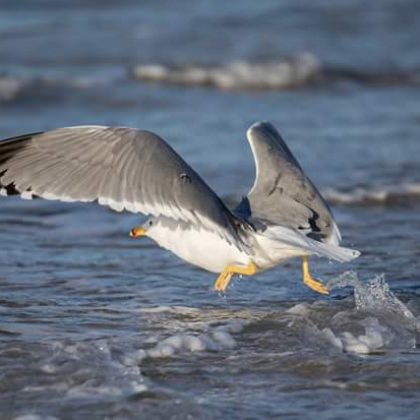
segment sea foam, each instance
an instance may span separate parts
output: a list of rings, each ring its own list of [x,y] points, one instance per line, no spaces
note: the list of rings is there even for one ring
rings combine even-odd
[[[198,334],[184,333],[179,333],[171,335],[157,342],[154,347],[147,349],[141,349],[124,357],[124,363],[128,366],[138,365],[146,359],[163,358],[171,357],[177,354],[181,354],[208,351],[221,351],[227,349],[231,349],[236,346],[236,342],[232,334],[241,332],[247,322],[243,320],[230,320],[224,324],[212,327],[208,326],[204,332]]]
[[[211,66],[190,65],[180,66],[170,66],[158,64],[145,64],[136,66],[133,70],[134,77],[141,80],[172,84],[191,85],[206,85],[228,90],[249,89],[282,89],[301,86],[310,83],[318,74],[321,67],[317,58],[309,53],[302,53],[290,58],[266,63],[234,62],[228,64]]]
[[[420,183],[407,183],[403,184],[400,184],[377,187],[359,187],[344,191],[332,188],[328,188],[323,191],[323,195],[326,200],[334,204],[349,205],[373,205],[377,204],[382,205],[402,204],[420,201]]]

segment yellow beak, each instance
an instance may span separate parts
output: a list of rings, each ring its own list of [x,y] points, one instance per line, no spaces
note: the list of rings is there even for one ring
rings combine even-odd
[[[146,235],[146,230],[144,228],[140,227],[134,227],[130,232],[129,236],[134,238],[144,236]]]

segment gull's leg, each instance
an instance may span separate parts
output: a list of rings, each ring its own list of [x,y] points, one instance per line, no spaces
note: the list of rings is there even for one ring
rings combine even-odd
[[[257,271],[255,264],[249,263],[246,267],[236,266],[227,266],[217,279],[215,283],[214,288],[216,291],[223,292],[227,289],[233,275],[235,274],[250,275],[254,275]]]
[[[321,294],[329,294],[328,289],[318,281],[314,279],[310,273],[309,268],[309,258],[308,256],[304,256],[303,258],[302,256],[302,264],[303,280],[305,284],[313,290]]]
[[[233,275],[233,273],[227,270],[227,267],[219,276],[216,281],[214,285],[214,290],[217,291],[221,292],[225,291],[228,286]]]

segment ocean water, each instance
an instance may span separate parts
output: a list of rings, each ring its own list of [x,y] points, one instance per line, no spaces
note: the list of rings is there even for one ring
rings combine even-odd
[[[251,278],[236,279],[224,296],[211,291],[215,276],[183,263],[148,240],[132,240],[127,233],[141,220],[139,215],[119,214],[98,206],[5,198],[0,199],[0,415],[1,419],[252,418],[394,418],[417,419],[420,411],[420,262],[420,2],[413,0],[356,1],[251,1],[235,2],[177,1],[120,1],[0,0],[0,134],[4,137],[62,126],[96,124],[131,126],[153,130],[165,138],[229,204],[239,200],[252,184],[255,170],[245,135],[247,126],[260,119],[273,121],[304,168],[330,202],[343,235],[343,244],[361,250],[362,256],[347,265],[312,258],[312,272],[333,289],[328,297],[317,295],[303,285],[298,260]]]

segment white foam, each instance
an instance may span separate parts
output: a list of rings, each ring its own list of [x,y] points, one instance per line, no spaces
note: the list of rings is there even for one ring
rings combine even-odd
[[[287,310],[286,313],[290,313],[291,314],[304,316],[308,315],[309,311],[309,304],[305,303],[299,303],[292,307]]]
[[[148,387],[144,384],[140,384],[136,382],[130,382],[123,387],[119,386],[112,386],[108,385],[96,386],[89,386],[85,385],[75,386],[72,387],[67,391],[66,396],[70,398],[85,398],[88,396],[99,396],[118,397],[123,396],[129,394],[134,394],[144,392],[148,390]]]
[[[118,397],[140,393],[148,390],[148,383],[142,375],[139,366],[128,366],[121,362],[120,358],[115,356],[112,351],[113,346],[106,340],[102,339],[97,341],[81,342],[71,344],[61,341],[54,342],[52,348],[52,356],[46,359],[40,367],[41,371],[54,377],[65,377],[69,375],[81,379],[76,381],[64,381],[52,385],[55,391],[59,390],[68,398],[82,398],[100,396]],[[45,391],[49,385],[42,384],[39,390]],[[28,392],[32,389],[25,387]],[[33,392],[37,390],[32,387]],[[64,359],[67,363],[63,364]]]
[[[309,53],[302,53],[291,58],[267,63],[234,62],[226,65],[216,66],[195,66],[173,67],[154,64],[138,65],[133,72],[135,77],[139,79],[157,82],[190,85],[208,85],[223,89],[283,89],[306,84],[319,74],[321,67],[319,60],[313,55]]]
[[[208,351],[221,351],[227,349],[231,349],[236,346],[236,342],[232,335],[234,333],[239,333],[246,324],[246,321],[240,320],[231,320],[225,324],[214,327],[208,327],[208,331],[197,335],[185,333],[174,334],[160,341],[153,347],[149,349],[141,349],[124,357],[124,363],[128,366],[132,366],[140,364],[144,359],[163,358],[171,357],[177,354],[184,353],[190,353]]]
[[[323,328],[322,333],[326,340],[330,342],[335,347],[340,350],[348,353],[363,354],[368,354],[384,348],[390,342],[393,337],[393,333],[386,327],[380,324],[376,318],[367,318],[365,321],[365,334],[357,336],[348,331],[344,331],[336,335],[330,328]]]
[[[327,201],[336,204],[345,204],[349,205],[354,204],[375,204],[394,203],[406,201],[420,200],[420,183],[405,183],[407,184],[391,185],[375,188],[366,188],[358,187],[348,191],[342,191],[330,188],[323,191],[323,195]]]
[[[34,414],[24,414],[16,417],[12,420],[57,420],[59,419],[53,416],[49,416]]]
[[[349,332],[346,331],[341,334],[342,336],[343,347],[343,350],[349,353],[362,354],[367,354],[371,353],[372,349],[366,344],[362,340],[355,337]]]
[[[5,101],[14,99],[18,94],[22,91],[26,84],[25,80],[14,77],[7,76],[9,77],[0,77],[0,101]]]
[[[166,312],[171,313],[180,313],[185,314],[192,313],[196,313],[200,312],[200,309],[191,307],[181,306],[155,306],[157,307],[144,308],[140,308],[137,312],[144,313],[162,313]]]
[[[327,341],[329,341],[332,345],[340,350],[343,350],[343,343],[333,332],[330,328],[324,328],[322,331],[322,333]]]

